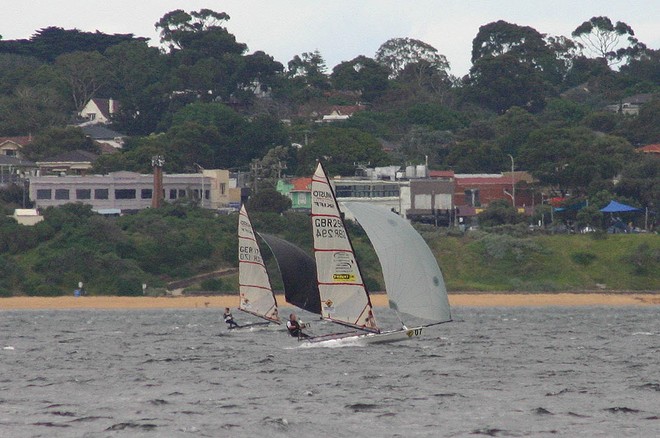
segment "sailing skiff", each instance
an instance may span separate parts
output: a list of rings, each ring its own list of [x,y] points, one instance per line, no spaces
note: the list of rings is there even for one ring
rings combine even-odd
[[[368,343],[395,342],[420,336],[426,327],[452,321],[445,284],[436,260],[423,239],[406,220],[384,208],[362,203],[352,203],[346,205],[366,232],[375,249],[382,267],[390,307],[395,310],[401,322],[401,328],[387,331],[380,328],[376,320],[372,304],[332,187],[323,166],[319,163],[312,179],[312,227],[322,318],[347,327],[353,331],[311,338],[307,342],[319,342],[331,339],[355,338]],[[409,328],[403,323],[402,313],[431,321],[427,324]]]

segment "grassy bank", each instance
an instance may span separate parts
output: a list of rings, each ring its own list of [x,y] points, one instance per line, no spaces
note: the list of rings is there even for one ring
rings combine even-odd
[[[480,232],[461,235],[449,235],[443,230],[423,229],[422,233],[439,262],[449,292],[474,291],[495,292],[622,291],[660,291],[660,236],[648,234],[610,235],[539,235],[515,236]],[[354,243],[367,285],[370,290],[385,290],[376,255],[367,245],[366,236],[355,233]],[[268,264],[274,289],[281,290],[281,284],[275,263],[271,259]],[[222,278],[222,282],[229,291],[237,289],[237,275]]]
[[[521,237],[480,233],[461,237],[440,236],[429,241],[439,261],[449,290],[456,291],[555,291],[578,290],[643,290],[660,291],[660,236],[647,234],[611,235],[564,235]]]

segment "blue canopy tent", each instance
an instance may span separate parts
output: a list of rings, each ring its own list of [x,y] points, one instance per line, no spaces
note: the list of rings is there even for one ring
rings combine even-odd
[[[612,200],[609,204],[600,210],[601,212],[608,213],[626,212],[639,211],[640,209],[620,203]]]

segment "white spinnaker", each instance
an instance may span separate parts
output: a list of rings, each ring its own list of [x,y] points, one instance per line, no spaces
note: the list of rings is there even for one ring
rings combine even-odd
[[[344,207],[350,211],[364,229],[373,245],[381,264],[388,297],[391,307],[398,311],[429,320],[443,322],[451,320],[450,308],[445,284],[437,261],[425,241],[407,220],[383,207],[357,202],[345,202]]]
[[[312,226],[314,242],[314,248],[317,270],[322,316],[331,320],[361,328],[367,324],[367,317],[371,309],[369,298],[348,236],[342,220],[334,194],[322,165],[319,163],[312,179]],[[369,327],[375,329],[375,324]]]
[[[277,306],[270,282],[252,226],[245,207],[242,205],[239,213],[238,230],[239,284],[239,292],[240,298],[239,309],[271,321],[279,321],[277,313]]]

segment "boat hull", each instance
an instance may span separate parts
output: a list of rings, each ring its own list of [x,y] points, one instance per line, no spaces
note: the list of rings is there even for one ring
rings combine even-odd
[[[383,343],[387,343],[403,341],[418,337],[422,334],[424,327],[416,327],[414,328],[409,328],[393,331],[378,333],[371,333],[361,336],[368,344]]]
[[[327,342],[331,342],[336,343],[337,341],[356,342],[362,344],[393,343],[407,340],[421,336],[422,332],[425,327],[421,326],[419,327],[409,328],[379,333],[353,334],[342,334],[323,336],[317,338],[303,339],[301,340],[309,343],[313,343],[317,344]]]

